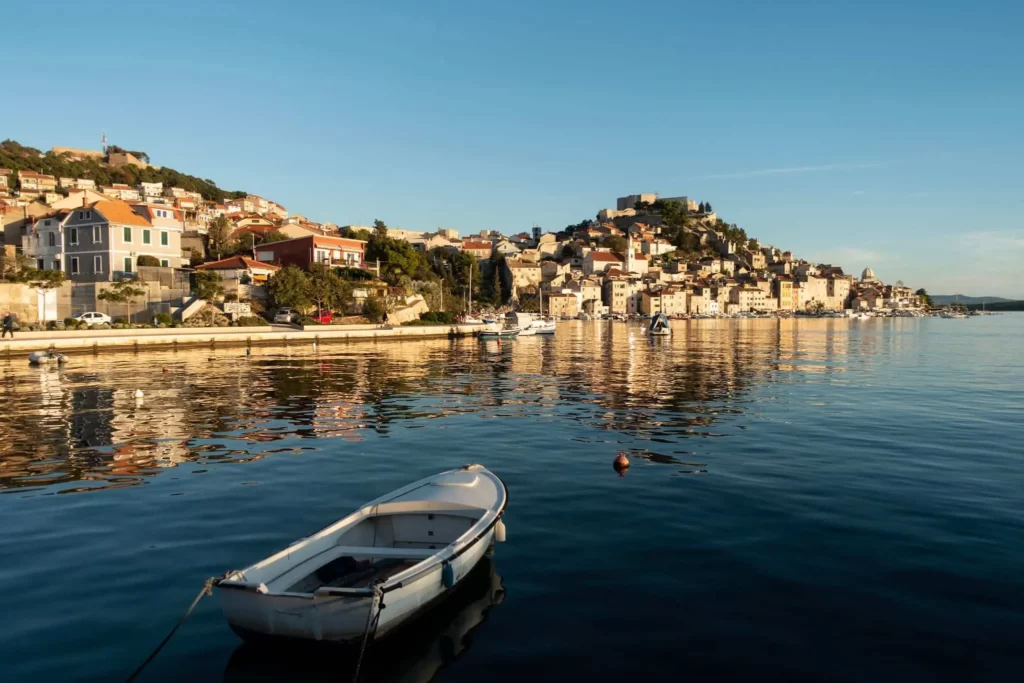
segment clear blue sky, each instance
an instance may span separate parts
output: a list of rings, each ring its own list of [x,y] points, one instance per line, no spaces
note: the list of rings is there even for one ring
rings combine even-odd
[[[0,111],[0,134],[43,149],[55,145],[97,147],[104,129],[111,143],[145,150],[159,163],[269,197],[314,219],[366,225],[375,218],[410,229],[454,227],[464,234],[490,227],[510,233],[538,224],[552,230],[591,216],[623,194],[652,191],[709,200],[722,217],[769,243],[856,272],[870,264],[882,279],[927,287],[931,292],[1024,296],[1024,50],[1021,45],[1024,3],[927,0],[836,2],[515,2],[183,2],[15,3],[8,7],[1,50],[8,68]]]

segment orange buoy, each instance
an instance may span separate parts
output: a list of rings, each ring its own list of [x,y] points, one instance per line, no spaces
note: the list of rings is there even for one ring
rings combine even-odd
[[[162,372],[166,373],[168,372],[168,368],[164,367],[162,370]]]
[[[619,472],[620,476],[624,475],[625,471],[630,467],[630,462],[627,456],[623,453],[619,453],[613,462],[613,467],[615,471]]]

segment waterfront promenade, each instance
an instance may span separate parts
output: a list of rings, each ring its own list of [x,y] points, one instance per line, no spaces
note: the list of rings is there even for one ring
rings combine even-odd
[[[485,327],[478,325],[443,325],[396,327],[382,327],[375,325],[318,326],[303,329],[274,326],[214,328],[171,328],[71,331],[47,331],[18,333],[15,339],[6,338],[0,342],[0,359],[10,359],[22,357],[33,351],[51,349],[63,353],[98,353],[116,351],[133,351],[141,349],[273,345],[336,343],[352,341],[394,341],[455,336],[470,336]]]

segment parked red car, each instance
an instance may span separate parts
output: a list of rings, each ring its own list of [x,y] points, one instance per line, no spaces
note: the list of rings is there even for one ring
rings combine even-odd
[[[316,310],[312,316],[312,319],[316,322],[322,324],[331,324],[333,320],[333,313],[328,310]]]

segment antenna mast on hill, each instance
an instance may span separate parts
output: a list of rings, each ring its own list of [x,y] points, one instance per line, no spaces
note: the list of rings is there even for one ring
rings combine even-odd
[[[105,131],[102,132],[101,147],[103,152],[106,153],[107,149],[107,140],[106,136]]]

